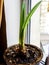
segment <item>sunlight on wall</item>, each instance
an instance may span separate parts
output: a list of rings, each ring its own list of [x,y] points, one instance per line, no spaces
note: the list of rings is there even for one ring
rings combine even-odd
[[[5,9],[6,17],[6,24],[7,36],[7,43],[8,47],[18,43],[19,39],[19,27],[20,15],[20,0],[4,0]]]
[[[36,11],[33,15],[31,19],[31,33],[30,40],[30,44],[36,45],[36,46],[40,47],[40,7],[38,7],[38,9]],[[38,0],[34,1],[36,0],[32,0],[31,4],[32,8],[36,3],[40,1],[41,0]]]
[[[49,15],[48,8],[48,4],[49,2],[47,1],[42,1],[41,5],[40,14],[41,14],[40,19],[40,32],[44,34],[49,34],[49,29],[48,31],[49,27]]]
[[[46,19],[45,22],[45,33],[49,34],[49,12],[47,12],[45,19]]]

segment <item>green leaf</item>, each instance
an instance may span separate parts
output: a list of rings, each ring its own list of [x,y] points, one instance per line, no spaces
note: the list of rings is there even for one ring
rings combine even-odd
[[[22,28],[25,18],[25,3],[23,2],[21,6],[20,18],[20,26],[19,37],[19,42],[21,45],[23,41],[24,31],[20,31],[22,30]]]
[[[24,48],[24,41],[23,43],[24,39],[24,33],[26,26],[27,28],[27,24],[28,24],[31,17],[38,7],[41,2],[41,1],[37,3],[32,9],[26,18],[25,20],[25,3],[23,2],[21,6],[20,19],[20,26],[19,37],[19,41],[20,49],[22,49]],[[23,48],[21,48],[21,47],[22,47]]]
[[[38,7],[41,2],[40,0],[32,9],[26,18],[22,27],[22,30],[24,30],[27,25],[28,24],[31,17],[34,13]]]
[[[22,26],[24,22],[25,16],[24,17],[25,11],[25,4],[23,3],[21,7],[20,18],[20,30],[22,30]]]

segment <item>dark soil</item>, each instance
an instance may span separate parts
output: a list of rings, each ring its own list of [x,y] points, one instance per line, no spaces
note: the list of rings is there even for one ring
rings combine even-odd
[[[33,63],[38,61],[40,60],[37,60],[42,58],[42,54],[41,49],[39,52],[39,49],[35,47],[30,45],[26,45],[26,52],[24,53],[19,51],[19,47],[20,46],[16,45],[14,46],[13,46],[7,49],[4,54],[4,59],[5,59],[10,63],[20,64]]]

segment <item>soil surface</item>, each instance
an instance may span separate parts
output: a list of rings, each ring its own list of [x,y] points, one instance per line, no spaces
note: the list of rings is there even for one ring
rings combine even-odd
[[[36,62],[41,60],[42,56],[42,51],[36,47],[34,46],[29,45],[25,45],[26,49],[26,52],[24,53],[19,51],[19,45],[14,45],[16,46],[13,46],[7,49],[6,50],[4,54],[4,59],[9,63],[14,64],[12,63],[16,64],[20,64],[33,63],[35,62],[36,64]]]

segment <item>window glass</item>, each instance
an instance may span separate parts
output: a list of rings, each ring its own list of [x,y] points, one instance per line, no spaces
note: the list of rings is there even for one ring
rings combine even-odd
[[[48,12],[49,8],[49,1],[47,0],[42,0],[41,6],[40,9],[40,31],[43,35],[43,32],[45,34],[49,34],[49,10]]]

